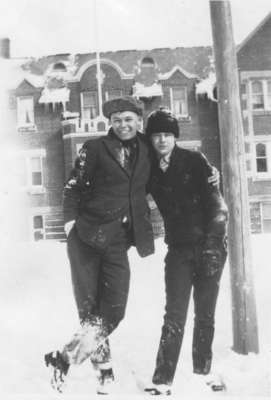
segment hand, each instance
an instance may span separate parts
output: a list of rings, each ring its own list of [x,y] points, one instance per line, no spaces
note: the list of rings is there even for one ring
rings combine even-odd
[[[212,166],[212,175],[208,177],[208,183],[214,186],[219,186],[220,180],[220,174],[216,167]]]
[[[66,223],[65,223],[64,227],[64,231],[65,231],[67,238],[69,234],[73,226],[74,226],[75,220],[72,220],[70,221]]]

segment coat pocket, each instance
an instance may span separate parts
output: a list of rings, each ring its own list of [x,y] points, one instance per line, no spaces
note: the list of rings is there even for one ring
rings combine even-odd
[[[121,224],[120,218],[106,223],[102,223],[94,219],[92,220],[89,219],[87,220],[79,218],[76,223],[76,228],[79,236],[81,240],[97,250],[105,250],[111,242],[118,230]]]

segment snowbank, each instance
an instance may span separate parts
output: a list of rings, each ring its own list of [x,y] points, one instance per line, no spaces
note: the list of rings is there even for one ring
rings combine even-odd
[[[48,372],[43,363],[44,353],[61,347],[72,335],[78,326],[77,316],[73,297],[65,245],[54,242],[38,242],[40,243],[13,245],[2,252],[0,275],[0,291],[2,299],[1,318],[2,316],[0,373],[1,379],[0,392],[4,394],[6,399],[18,394],[20,399],[54,398],[49,382]],[[133,248],[130,253],[132,275],[130,295],[125,319],[111,338],[115,372],[118,382],[117,393],[114,398],[138,398],[142,395],[136,384],[135,376],[145,381],[150,378],[154,365],[162,321],[164,303],[163,260],[166,250],[161,238],[156,243],[156,255],[143,259],[139,258]],[[222,395],[230,398],[258,396],[262,397],[270,395],[270,383],[268,373],[270,342],[271,337],[269,303],[270,305],[270,276],[269,251],[271,235],[259,235],[253,237],[254,262],[255,268],[254,272],[258,310],[261,353],[257,355],[241,356],[232,352],[230,291],[228,267],[226,267],[222,281],[217,311],[217,326],[214,347],[214,366],[217,371],[224,375],[229,391]],[[183,346],[174,386],[175,394],[172,398],[215,398],[219,396],[209,392],[195,381],[191,372],[192,310],[190,310]],[[66,392],[61,397],[75,399],[95,397],[95,382],[90,363],[86,362],[81,366],[72,369]]]

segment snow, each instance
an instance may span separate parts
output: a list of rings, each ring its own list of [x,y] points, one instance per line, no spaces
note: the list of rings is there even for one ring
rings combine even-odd
[[[133,95],[136,97],[153,97],[162,96],[163,94],[161,85],[157,83],[154,83],[150,86],[146,86],[143,84],[139,82],[136,82],[133,86]]]
[[[39,100],[39,103],[61,103],[59,102],[65,103],[69,101],[70,94],[70,90],[68,88],[64,87],[52,89],[45,87],[42,92],[41,96]]]
[[[0,59],[0,86],[2,90],[9,90],[14,89],[17,87],[25,80],[35,87],[44,87],[44,77],[42,76],[31,73],[23,68],[27,61],[27,59]]]
[[[24,243],[2,246],[0,275],[1,311],[1,327],[0,390],[4,399],[18,397],[22,399],[50,399],[56,397],[49,384],[49,374],[43,363],[43,353],[60,348],[69,340],[78,326],[77,315],[73,297],[65,243],[47,242]],[[174,392],[173,398],[215,398],[223,396],[229,398],[250,398],[254,396],[262,398],[270,396],[270,383],[269,376],[270,366],[271,334],[269,306],[270,302],[270,283],[269,246],[271,235],[253,235],[253,242],[255,290],[257,303],[260,340],[260,354],[238,355],[231,350],[232,338],[229,272],[226,265],[222,279],[217,311],[216,331],[214,345],[214,370],[222,374],[227,384],[228,390],[225,394],[215,394],[196,381],[191,372],[191,349],[193,316],[190,310],[181,354],[173,388]],[[115,399],[138,398],[143,396],[136,384],[134,374],[145,382],[150,378],[153,370],[162,321],[164,302],[163,261],[166,249],[161,238],[156,243],[156,254],[140,260],[133,248],[129,252],[132,273],[130,295],[125,319],[111,337],[111,341],[115,374],[118,382],[115,395],[108,396]],[[72,368],[63,397],[69,399],[92,398],[95,394],[95,379],[90,364],[87,360],[80,366]]]
[[[216,76],[214,72],[210,72],[207,78],[206,78],[202,80],[198,83],[196,85],[196,96],[207,94],[208,98],[213,101],[216,102],[218,101],[214,98],[214,89],[216,85]]]

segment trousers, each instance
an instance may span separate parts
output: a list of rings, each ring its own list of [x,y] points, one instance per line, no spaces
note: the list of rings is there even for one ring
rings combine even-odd
[[[93,364],[104,364],[111,361],[111,357],[110,346],[108,337],[124,317],[128,296],[130,277],[130,270],[127,252],[129,245],[129,235],[126,229],[120,223],[119,228],[116,232],[112,241],[107,248],[101,251],[94,248],[83,242],[78,235],[75,226],[67,237],[67,250],[70,263],[72,284],[80,321],[82,327],[81,331],[77,332],[69,343],[64,347],[64,353],[69,362],[77,364],[83,362],[89,355]]]
[[[214,334],[214,317],[219,287],[219,283],[226,257],[226,250],[222,255],[220,268],[213,276],[209,277],[205,276],[202,272],[201,265],[201,246],[192,244],[177,248],[170,248],[165,259],[165,274],[166,302],[164,320],[152,383],[172,385],[180,353],[184,332],[190,298],[192,289],[193,289],[194,312],[194,322],[192,352],[193,366],[194,372],[200,374],[206,374],[210,371],[212,359],[212,345]]]

